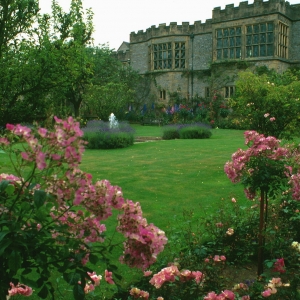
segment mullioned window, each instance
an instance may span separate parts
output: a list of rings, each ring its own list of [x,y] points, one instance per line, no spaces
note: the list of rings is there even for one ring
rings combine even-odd
[[[184,42],[177,42],[173,43],[169,42],[167,43],[153,44],[150,53],[150,68],[155,70],[172,69],[184,69],[186,66],[186,51]]]
[[[225,59],[238,59],[242,58],[242,53],[247,58],[274,56],[275,50],[275,41],[277,46],[277,56],[284,58],[288,58],[288,26],[280,22],[278,28],[278,43],[275,37],[274,22],[264,22],[262,23],[252,24],[239,27],[231,27],[219,29],[216,30],[216,42],[217,58],[218,60]]]
[[[278,48],[278,56],[284,58],[288,58],[288,26],[280,22],[279,25],[279,31]]]
[[[237,59],[241,57],[241,47],[242,43],[241,38],[241,27],[234,27],[230,28],[219,29],[216,31],[217,45],[217,59]]]
[[[255,57],[274,56],[274,26],[272,21],[267,23],[263,23],[259,24],[249,25],[246,28],[246,58]]]

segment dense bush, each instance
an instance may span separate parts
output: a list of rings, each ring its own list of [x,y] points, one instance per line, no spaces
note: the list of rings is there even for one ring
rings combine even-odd
[[[170,125],[172,126],[165,126],[163,129],[163,134],[162,138],[166,140],[174,139],[178,139],[180,137],[179,134],[177,127],[178,126],[174,126]]]
[[[165,126],[163,129],[163,139],[167,140],[179,138],[182,139],[200,139],[209,138],[212,134],[210,130],[211,128],[209,125],[201,123],[197,123],[193,124],[189,124],[171,125]]]
[[[268,212],[271,217],[265,234],[266,244],[264,253],[265,265],[264,275],[258,277],[255,269],[258,248],[257,237],[257,231],[259,220],[259,196],[251,204],[241,206],[238,199],[232,198],[222,199],[217,211],[200,220],[196,219],[192,211],[184,211],[182,216],[174,216],[166,233],[168,237],[168,243],[159,260],[151,266],[148,277],[141,278],[135,285],[141,289],[149,292],[153,300],[160,296],[165,300],[181,300],[186,299],[201,300],[234,299],[238,300],[263,299],[274,286],[279,289],[274,290],[270,298],[278,300],[287,299],[299,299],[299,270],[300,244],[295,241],[297,230],[293,221],[286,218],[287,211],[296,218],[300,202],[282,200],[280,197],[273,199],[268,208]],[[200,269],[202,275],[200,282],[196,282],[192,275]],[[157,288],[153,283],[153,278],[160,276],[162,284]],[[231,296],[227,298],[218,298],[213,296],[224,292]],[[163,270],[165,277],[161,275]],[[175,274],[175,279],[171,278]]]
[[[180,130],[179,133],[181,139],[200,139],[209,138],[211,135],[212,134],[210,130],[209,129],[198,126],[187,126],[189,127],[185,127]]]
[[[85,128],[83,128],[84,135],[84,139],[87,143],[86,147],[90,149],[105,149],[124,148],[133,145],[134,141],[134,129],[127,123],[122,122],[118,123],[118,126],[111,127],[109,122],[98,121],[94,120],[89,122]]]

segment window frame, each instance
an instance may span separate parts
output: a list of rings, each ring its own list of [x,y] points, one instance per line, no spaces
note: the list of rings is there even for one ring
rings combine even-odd
[[[216,29],[215,36],[217,41],[216,42],[216,46],[217,60],[228,59],[240,59],[242,55],[242,26],[228,26],[230,27]]]
[[[274,56],[275,36],[275,26],[274,21],[266,21],[268,22],[263,22],[246,25],[245,36],[245,58],[254,58],[263,57]]]
[[[289,26],[284,23],[280,21],[279,20],[278,32],[278,36],[277,55],[282,58],[288,59],[288,50],[289,32]]]
[[[235,91],[235,86],[233,85],[227,85],[229,86],[225,86],[224,89],[224,98],[227,99],[231,98],[234,95]]]
[[[150,48],[150,56],[149,63],[150,69],[154,71],[163,70],[180,69],[178,70],[186,69],[186,41],[175,41],[177,42],[172,42],[158,43],[152,44]]]

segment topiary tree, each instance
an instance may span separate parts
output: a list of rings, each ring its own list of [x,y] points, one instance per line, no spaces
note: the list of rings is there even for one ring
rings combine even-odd
[[[267,224],[268,197],[272,197],[287,186],[290,169],[287,164],[287,157],[290,151],[286,148],[280,147],[280,141],[271,136],[267,137],[255,131],[247,131],[244,133],[245,139],[245,143],[248,147],[248,150],[237,149],[239,150],[232,155],[232,161],[226,162],[224,169],[229,179],[234,183],[241,182],[245,187],[245,192],[248,199],[254,199],[257,191],[260,191],[260,212],[259,235],[258,268],[258,275],[263,274],[263,260],[264,234]]]

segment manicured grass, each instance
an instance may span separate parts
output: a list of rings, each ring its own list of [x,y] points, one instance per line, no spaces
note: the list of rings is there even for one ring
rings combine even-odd
[[[165,140],[137,143],[130,147],[122,149],[100,150],[86,150],[84,154],[81,169],[92,174],[94,180],[108,179],[113,185],[121,186],[125,198],[140,202],[145,216],[149,223],[153,223],[165,231],[169,224],[170,217],[181,214],[183,210],[192,210],[199,218],[203,217],[204,210],[211,212],[217,209],[221,198],[236,197],[249,204],[244,196],[242,185],[233,185],[225,174],[223,169],[226,161],[230,160],[232,153],[244,145],[243,131],[218,129],[213,129],[211,139],[195,140]],[[161,127],[134,125],[136,136],[162,136]],[[6,154],[0,154],[0,173],[11,173],[9,162]]]
[[[160,126],[150,126],[144,125],[144,126],[136,124],[131,124],[131,125],[135,130],[135,136],[146,136],[157,137],[161,137],[162,135],[162,127]]]
[[[226,176],[223,169],[226,161],[230,160],[231,154],[236,151],[239,147],[243,147],[243,131],[225,130],[215,129],[211,138],[202,140],[182,140],[154,141],[136,144],[128,148],[111,150],[89,150],[85,152],[81,168],[85,171],[91,173],[94,179],[107,179],[114,185],[121,186],[125,198],[140,202],[144,213],[148,220],[164,230],[169,226],[170,217],[181,214],[184,209],[193,211],[199,218],[203,217],[204,210],[212,211],[218,208],[218,204],[221,198],[236,197],[246,202],[242,186],[232,184]],[[161,128],[152,126],[136,128],[139,136],[147,127],[147,136],[150,132],[154,136],[159,136]]]

